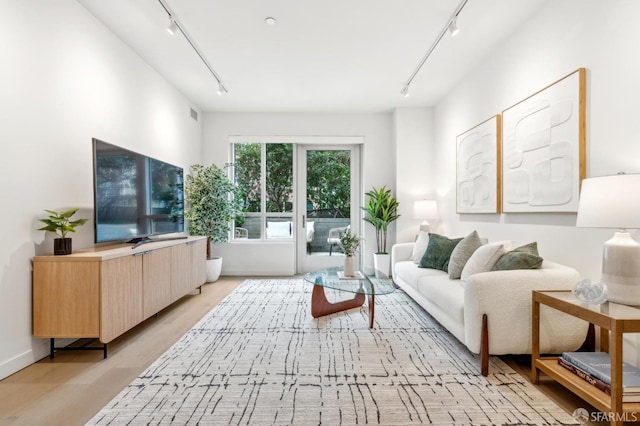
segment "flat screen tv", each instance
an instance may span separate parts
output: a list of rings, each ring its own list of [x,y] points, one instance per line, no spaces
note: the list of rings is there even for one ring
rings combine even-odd
[[[122,241],[137,243],[149,241],[149,237],[162,234],[184,232],[183,200],[184,202],[183,172],[182,168],[155,159],[93,138],[95,242]]]

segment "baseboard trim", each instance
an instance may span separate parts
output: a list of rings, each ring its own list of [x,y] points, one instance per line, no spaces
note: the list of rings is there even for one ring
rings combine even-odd
[[[49,339],[33,339],[32,348],[14,357],[0,363],[0,380],[1,380],[27,367],[48,356],[50,352],[49,345]],[[61,339],[61,343],[56,342],[57,345],[61,346],[65,346],[75,341],[77,339]]]
[[[38,357],[37,353],[41,352],[39,347],[30,349],[1,363],[0,364],[0,380],[5,378],[36,362],[40,359],[45,357],[47,353],[46,344],[42,347],[44,356]]]

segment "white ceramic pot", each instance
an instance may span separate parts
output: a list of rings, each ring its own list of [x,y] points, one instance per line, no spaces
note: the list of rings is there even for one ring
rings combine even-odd
[[[345,276],[354,276],[355,272],[354,267],[354,258],[351,256],[347,256],[344,260],[344,272]]]
[[[390,263],[390,254],[382,253],[374,253],[374,265],[375,275],[378,276],[381,274],[386,277],[389,277]]]
[[[222,257],[214,257],[206,261],[206,270],[207,282],[214,282],[218,280],[221,273],[222,265]]]

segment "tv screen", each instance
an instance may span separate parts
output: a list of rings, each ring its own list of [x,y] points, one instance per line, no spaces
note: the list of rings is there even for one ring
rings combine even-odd
[[[95,242],[120,241],[137,242],[146,237],[154,235],[180,232],[184,232],[183,201],[183,169],[179,167],[130,151],[97,139],[93,139]]]

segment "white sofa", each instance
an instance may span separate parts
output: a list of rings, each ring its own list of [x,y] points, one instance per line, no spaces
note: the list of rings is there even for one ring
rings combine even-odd
[[[481,372],[485,377],[488,373],[488,355],[515,354],[531,354],[531,332],[532,290],[572,289],[581,277],[575,269],[544,260],[541,269],[514,270],[483,272],[471,275],[464,281],[450,279],[448,273],[438,269],[420,268],[411,258],[414,242],[393,245],[391,256],[393,281],[474,353],[481,355]],[[586,339],[588,323],[549,308],[542,305],[541,312],[540,341],[541,353],[555,354],[578,349]]]

